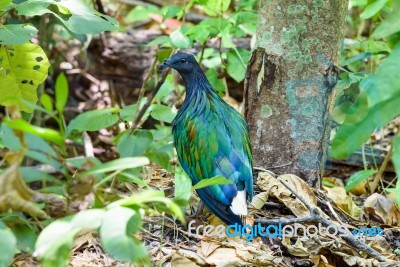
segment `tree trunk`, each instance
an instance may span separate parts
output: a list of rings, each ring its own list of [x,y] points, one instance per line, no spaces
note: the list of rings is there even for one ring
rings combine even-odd
[[[332,90],[336,84],[337,78],[337,65],[339,61],[339,54],[343,36],[343,24],[348,5],[347,0],[261,0],[257,33],[257,42],[248,65],[245,86],[245,116],[248,121],[253,148],[254,166],[270,169],[278,174],[293,173],[303,178],[309,185],[319,187],[321,171],[324,167],[327,146],[330,130],[330,120],[329,113],[332,100]]]

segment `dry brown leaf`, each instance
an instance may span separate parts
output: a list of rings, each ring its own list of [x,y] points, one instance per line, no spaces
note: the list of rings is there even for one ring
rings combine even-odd
[[[201,251],[204,256],[207,257],[219,247],[220,247],[220,245],[214,242],[209,242],[201,241]]]
[[[400,213],[397,207],[393,201],[378,193],[374,193],[365,200],[364,205],[364,209],[366,213],[375,218],[381,221],[382,223],[394,226],[398,226],[400,222]]]
[[[268,173],[263,172],[258,175],[257,184],[260,189],[279,199],[283,203],[298,217],[307,216],[309,213],[308,209],[305,207],[303,203],[296,198],[292,196],[292,193],[281,183],[275,178]],[[290,174],[286,174],[278,177],[278,179],[281,179],[285,181],[295,190],[307,200],[311,205],[316,205],[317,199],[312,190],[307,183],[300,178],[294,175]]]
[[[177,253],[182,256],[186,258],[191,260],[193,262],[200,266],[206,265],[206,262],[204,258],[196,253],[192,251],[183,249],[179,249]],[[176,265],[171,265],[174,266]]]
[[[351,197],[352,196],[347,195],[346,191],[345,191],[344,187],[335,187],[331,188],[327,187],[323,187],[323,188],[327,193],[327,197],[334,202],[337,206],[339,208],[344,212],[350,216],[356,219],[361,215],[362,209],[355,204]]]
[[[295,243],[296,244],[291,244],[291,241],[289,237],[282,239],[282,244],[286,247],[291,255],[302,257],[305,257],[310,255],[310,253],[307,249],[307,248],[303,246],[303,242],[298,238]]]
[[[336,267],[333,265],[329,264],[329,262],[325,256],[323,255],[316,255],[312,257],[311,260],[314,264],[315,267]]]
[[[187,258],[183,256],[178,254],[179,253],[174,253],[171,259],[170,266],[177,267],[194,267],[205,266],[203,265],[199,265]]]
[[[234,248],[220,248],[222,247],[218,248],[206,258],[206,262],[211,265],[215,265],[220,267],[227,266],[225,267],[236,266],[245,266],[250,264],[246,263],[237,256],[236,251]]]

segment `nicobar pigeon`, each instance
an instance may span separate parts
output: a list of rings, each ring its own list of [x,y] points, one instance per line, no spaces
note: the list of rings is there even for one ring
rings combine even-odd
[[[242,225],[243,220],[247,214],[247,198],[251,201],[253,194],[253,182],[251,148],[247,125],[242,115],[224,101],[212,87],[193,55],[182,53],[178,53],[164,61],[158,69],[162,70],[168,67],[175,69],[183,78],[186,88],[186,97],[172,124],[172,128],[178,159],[182,167],[191,179],[193,185],[206,178],[210,178],[218,175],[225,177],[230,180],[233,184],[215,185],[196,190],[198,195],[208,209],[225,223]]]

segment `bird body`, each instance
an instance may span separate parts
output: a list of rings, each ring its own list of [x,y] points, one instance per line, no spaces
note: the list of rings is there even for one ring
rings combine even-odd
[[[160,68],[170,67],[176,69],[181,75],[185,82],[186,88],[186,97],[173,122],[174,143],[177,151],[178,159],[182,167],[191,179],[193,185],[203,179],[218,176],[222,176],[230,180],[232,184],[214,185],[196,190],[200,198],[209,210],[226,223],[231,224],[235,223],[242,224],[241,216],[247,216],[247,198],[252,199],[253,193],[253,185],[251,149],[247,125],[241,114],[226,103],[217,93],[210,84],[200,67],[192,55],[182,53],[178,53],[163,63]]]

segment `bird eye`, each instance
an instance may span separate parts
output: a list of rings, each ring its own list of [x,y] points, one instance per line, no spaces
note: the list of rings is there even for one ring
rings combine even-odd
[[[181,64],[186,63],[186,59],[182,58],[181,60],[180,58],[180,62]]]

